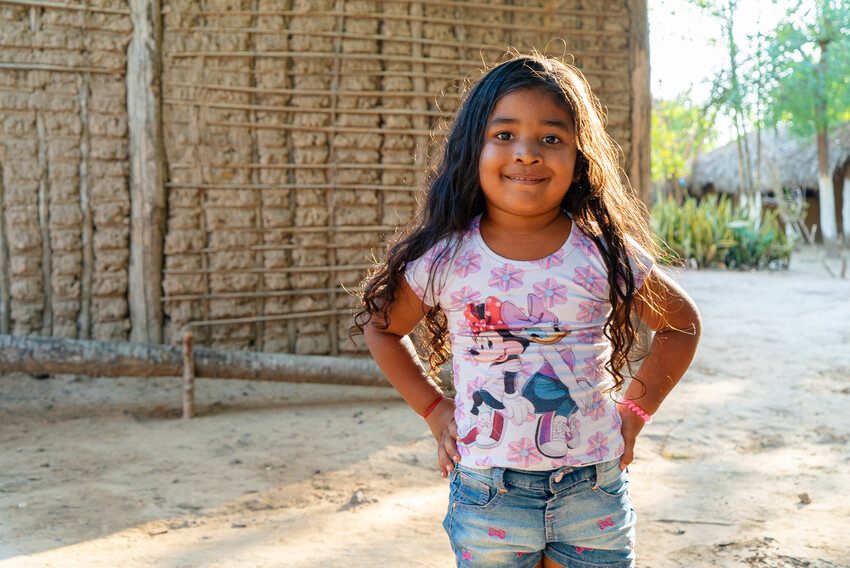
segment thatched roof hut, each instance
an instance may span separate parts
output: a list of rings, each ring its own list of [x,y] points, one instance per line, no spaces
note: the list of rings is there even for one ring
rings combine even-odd
[[[782,187],[818,191],[818,170],[817,147],[814,137],[800,138],[786,128],[768,129],[761,132],[761,160],[760,171],[756,170],[757,154],[756,133],[749,133],[746,138],[750,153],[753,181],[763,193],[769,193],[775,188],[777,177]],[[695,161],[689,184],[690,193],[699,195],[711,190],[721,193],[737,194],[741,188],[737,145],[734,140],[724,146],[702,155]],[[835,127],[828,135],[830,172],[834,175],[837,170],[843,170],[850,159],[850,122]]]

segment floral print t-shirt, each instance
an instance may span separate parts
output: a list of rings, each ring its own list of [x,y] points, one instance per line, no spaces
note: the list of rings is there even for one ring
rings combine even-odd
[[[613,377],[604,369],[612,348],[602,329],[611,310],[607,269],[595,243],[574,223],[564,246],[546,258],[533,261],[516,261],[499,256],[485,244],[478,229],[480,215],[460,237],[457,252],[441,255],[449,243],[441,242],[405,268],[405,275],[414,292],[429,306],[439,305],[447,317],[452,348],[456,412],[455,417],[460,436],[457,445],[462,465],[473,468],[501,467],[537,471],[551,470],[564,466],[582,466],[615,459],[624,452],[620,418],[614,402],[603,391],[613,385]],[[631,239],[626,239],[629,259],[639,289],[654,264],[649,255]],[[430,267],[434,266],[433,287],[429,279]]]

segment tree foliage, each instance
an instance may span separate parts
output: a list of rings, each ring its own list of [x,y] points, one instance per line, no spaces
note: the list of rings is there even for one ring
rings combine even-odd
[[[706,146],[714,143],[716,137],[713,127],[715,114],[712,110],[693,104],[689,91],[679,94],[674,100],[662,100],[658,99],[653,101],[651,124],[652,149],[651,154],[652,182],[673,182],[687,175],[693,159]]]
[[[760,64],[765,68],[764,88],[766,107],[765,122],[770,125],[785,124],[798,134],[804,136],[826,129],[828,125],[850,120],[850,0],[816,0],[814,4],[810,2],[799,2],[793,16],[779,25],[765,40],[766,47]],[[816,110],[819,102],[825,110],[822,114]]]

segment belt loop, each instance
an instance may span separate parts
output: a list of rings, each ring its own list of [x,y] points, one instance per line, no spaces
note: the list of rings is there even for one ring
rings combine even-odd
[[[491,467],[492,480],[494,485],[500,494],[507,493],[507,490],[504,483],[504,478],[505,468],[501,467]]]
[[[605,468],[605,462],[602,462],[595,464],[595,477],[594,484],[592,488],[594,491],[598,490],[600,485],[603,481],[604,474]]]

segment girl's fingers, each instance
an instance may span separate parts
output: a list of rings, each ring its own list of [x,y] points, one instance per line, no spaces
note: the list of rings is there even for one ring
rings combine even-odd
[[[454,462],[458,462],[460,458],[457,448],[455,436],[447,435],[443,439],[443,446],[447,454]]]
[[[459,434],[458,430],[457,425],[454,419],[452,419],[448,426],[450,434],[451,434],[452,438],[456,440],[459,438]]]
[[[625,450],[621,458],[619,466],[621,471],[625,469],[629,464],[633,462],[634,456],[634,443],[628,444],[627,442]]]
[[[438,444],[437,449],[437,458],[438,468],[442,477],[445,478],[450,473],[453,468],[452,462],[448,454],[443,446]]]

